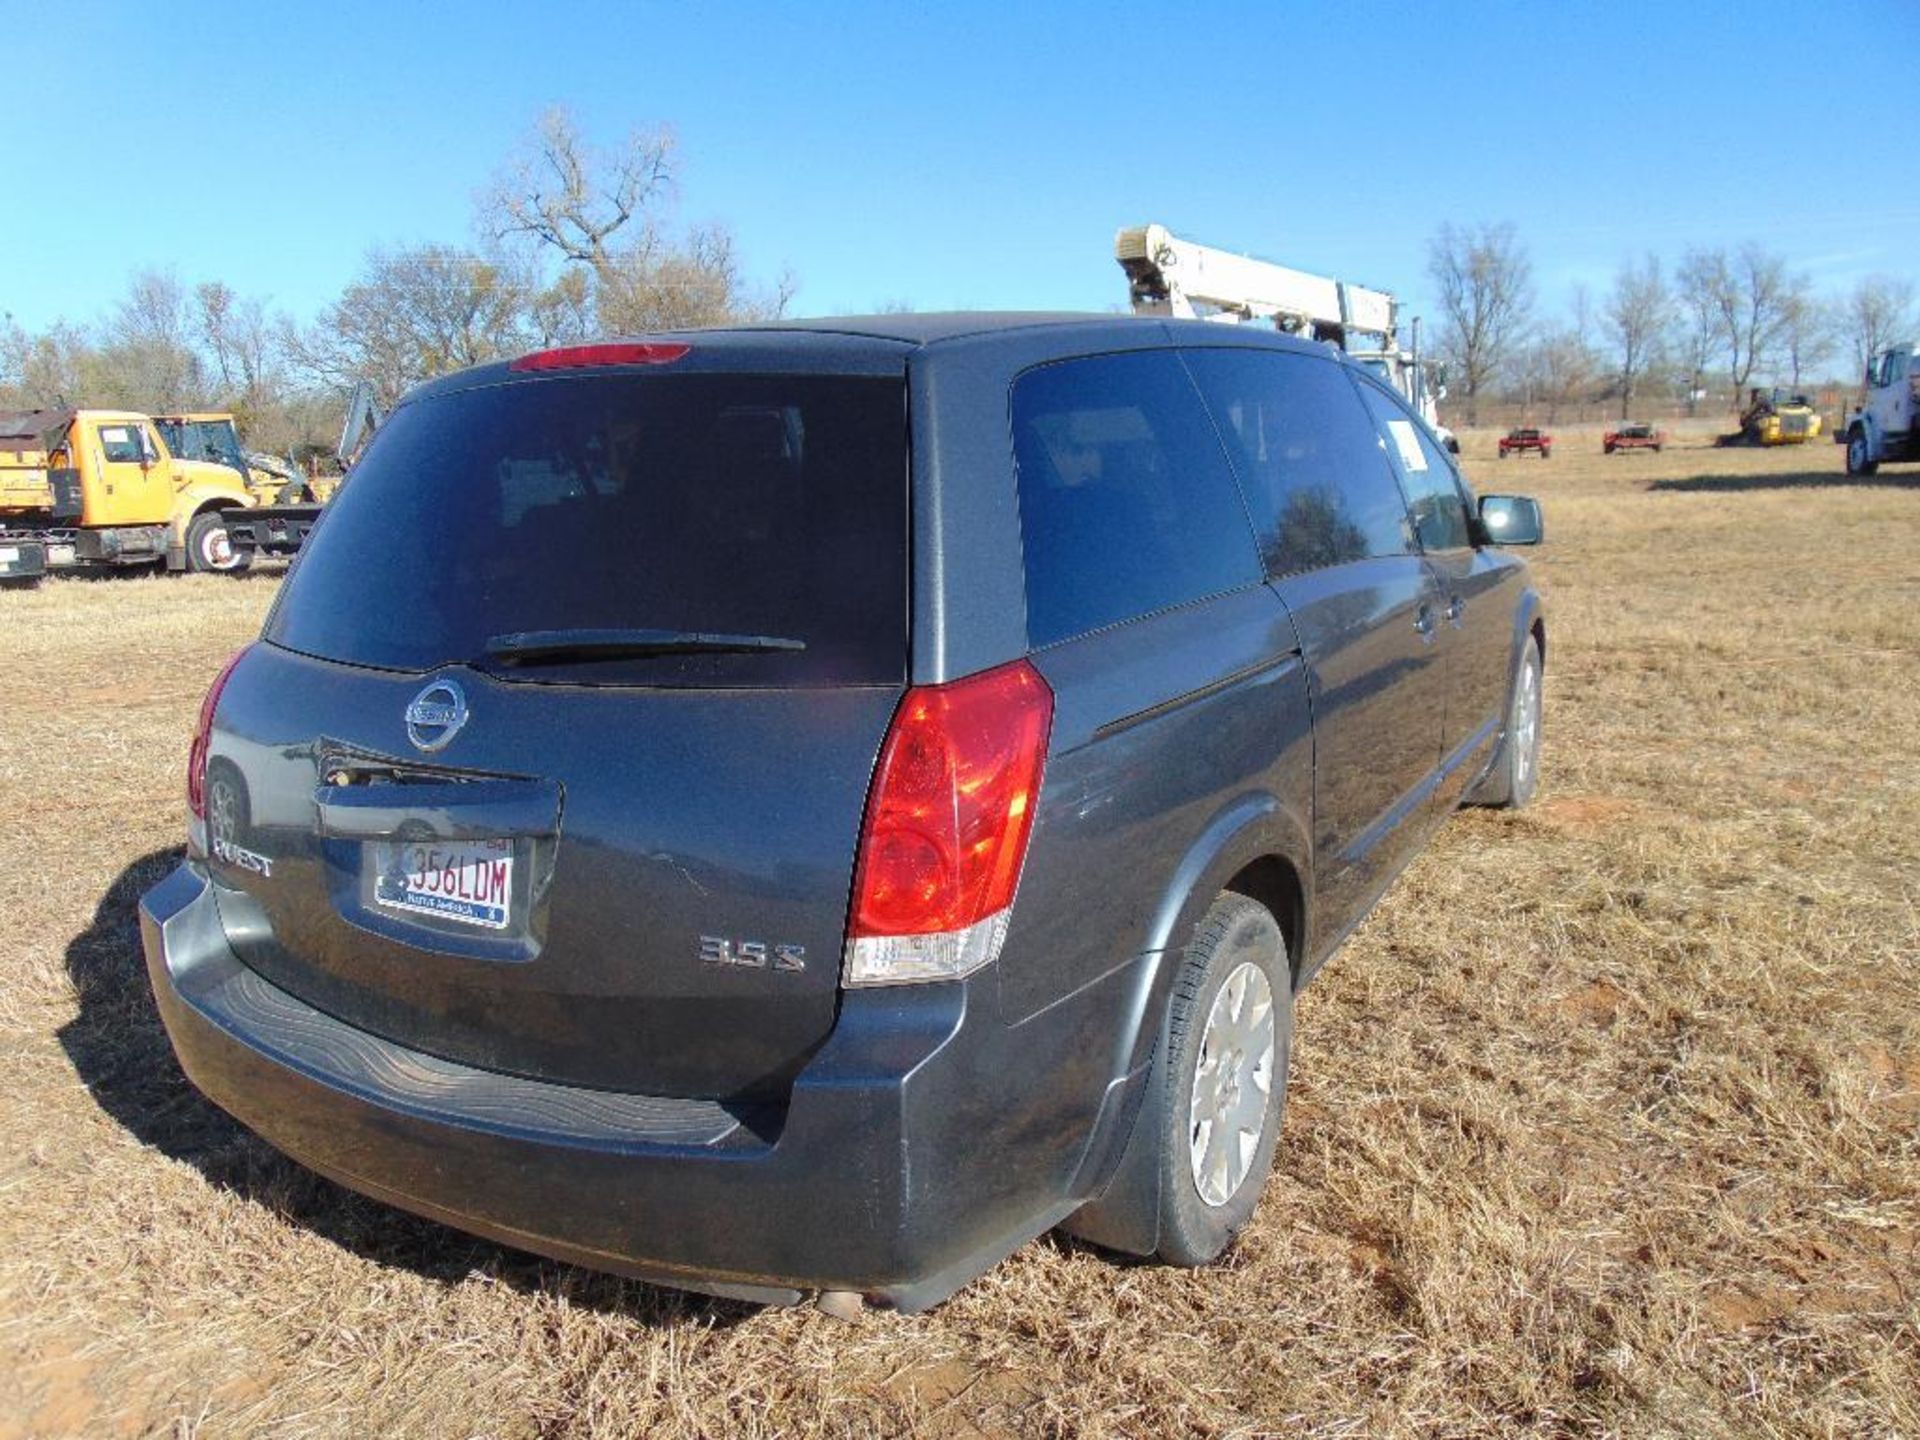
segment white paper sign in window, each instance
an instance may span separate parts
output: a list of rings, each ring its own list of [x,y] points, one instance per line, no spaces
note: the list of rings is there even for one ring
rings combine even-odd
[[[1387,424],[1395,442],[1402,464],[1409,473],[1422,473],[1428,469],[1428,463],[1412,423],[1406,420],[1388,419]]]

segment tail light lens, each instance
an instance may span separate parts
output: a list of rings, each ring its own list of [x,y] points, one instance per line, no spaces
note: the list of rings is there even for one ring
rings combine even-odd
[[[858,854],[844,976],[849,986],[957,978],[997,958],[1020,875],[1042,779],[1053,711],[1053,695],[1034,667],[1022,660],[948,685],[913,687],[907,692],[890,726],[868,802]]]
[[[189,810],[194,819],[204,821],[206,817],[206,772],[212,723],[221,694],[237,665],[251,647],[243,647],[228,659],[208,689],[200,708],[196,729],[189,749],[187,788]]]
[[[568,346],[534,352],[518,357],[509,364],[509,372],[536,372],[617,365],[668,364],[681,358],[689,352],[690,346],[684,343],[656,342],[636,343],[617,342]]]

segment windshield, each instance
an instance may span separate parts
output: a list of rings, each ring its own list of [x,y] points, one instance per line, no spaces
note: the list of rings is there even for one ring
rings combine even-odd
[[[233,422],[229,418],[217,421],[199,420],[157,419],[155,423],[173,456],[178,459],[224,464],[247,473],[247,468],[239,447]]]
[[[903,385],[898,379],[725,374],[670,376],[623,373],[508,382],[405,403],[383,426],[308,541],[266,637],[295,650],[346,662],[415,672],[458,661],[510,678],[583,684],[750,686],[898,683],[906,673],[906,440]],[[804,647],[753,652],[631,654],[633,646],[593,649],[526,671],[489,654],[489,640],[508,634],[609,630],[790,637]]]

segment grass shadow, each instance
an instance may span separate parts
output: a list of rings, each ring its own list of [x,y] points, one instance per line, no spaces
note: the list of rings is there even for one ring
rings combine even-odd
[[[1879,489],[1920,489],[1920,472],[1862,477],[1849,476],[1837,469],[1829,471],[1810,471],[1768,474],[1742,474],[1722,473],[1649,480],[1645,487],[1648,492],[1686,493],[1737,493],[1792,489],[1874,488]]]
[[[179,847],[145,855],[122,870],[99,901],[91,924],[69,943],[63,959],[79,1003],[78,1015],[58,1031],[58,1040],[97,1104],[141,1142],[195,1167],[211,1181],[375,1264],[407,1270],[449,1288],[477,1273],[520,1290],[659,1326],[691,1320],[720,1329],[757,1315],[762,1306],[666,1289],[537,1257],[406,1213],[337,1185],[278,1152],[202,1096],[181,1071],[153,1000],[139,937],[137,907],[140,896],[181,861]]]

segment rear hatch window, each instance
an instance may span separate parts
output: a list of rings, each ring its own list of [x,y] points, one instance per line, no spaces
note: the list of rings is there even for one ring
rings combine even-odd
[[[577,684],[731,687],[801,687],[900,683],[906,670],[907,445],[903,381],[853,376],[619,373],[514,380],[429,396],[400,407],[380,431],[314,533],[267,628],[269,641],[322,659],[407,672],[465,663],[507,680]],[[690,637],[683,647],[608,644],[624,634]],[[513,636],[546,639],[546,653],[512,652]],[[701,639],[766,641],[733,653]],[[569,635],[597,642],[571,650]]]

